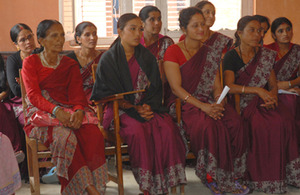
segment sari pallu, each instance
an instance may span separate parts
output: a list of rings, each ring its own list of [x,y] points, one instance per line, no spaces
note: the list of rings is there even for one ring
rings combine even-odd
[[[74,109],[78,105],[84,108],[86,118],[87,122],[80,127],[80,129],[74,130],[65,127],[60,124],[55,126],[34,126],[30,121],[31,116],[38,112],[47,112],[32,105],[28,97],[25,98],[28,106],[26,110],[25,125],[24,129],[28,136],[38,139],[50,149],[52,156],[51,161],[56,167],[57,172],[61,185],[61,194],[86,194],[86,187],[93,184],[102,195],[105,191],[105,186],[108,179],[104,153],[104,142],[103,137],[96,124],[88,121],[93,119],[86,116],[91,116],[96,117],[95,114],[87,105],[82,88],[82,83],[78,83],[78,88],[74,89],[80,97],[76,100],[72,99],[67,93],[70,81],[74,81],[70,77],[77,77],[81,80],[77,64],[65,57],[63,57],[59,66],[43,80],[39,84],[42,96],[51,103],[65,108]],[[26,59],[22,72],[23,77],[25,82],[28,75],[26,67],[33,63],[40,63],[38,55],[33,55],[30,59]],[[51,119],[51,113],[47,113]],[[23,71],[27,73],[26,75]]]
[[[295,131],[294,121],[287,109],[284,108],[283,104],[279,101],[275,110],[267,110],[259,105],[265,103],[259,97],[253,94],[241,94],[241,98],[240,105],[243,117],[250,131],[250,148],[247,160],[247,172],[246,177],[249,187],[254,190],[262,191],[266,193],[283,193],[287,191],[287,184],[288,184],[300,187],[300,179],[298,176],[300,173],[300,162]],[[275,61],[276,53],[273,51],[263,48],[261,48],[253,59],[236,73],[236,84],[254,87],[266,88]]]
[[[246,168],[245,164],[246,160],[247,144],[245,137],[245,130],[243,130],[243,124],[241,119],[230,104],[225,106],[224,118],[218,120],[214,120],[201,110],[188,103],[183,103],[181,108],[182,112],[182,126],[190,140],[192,152],[197,156],[196,175],[200,178],[203,183],[206,183],[206,177],[208,173],[218,185],[218,188],[222,191],[230,192],[235,190],[235,179],[243,177]],[[217,62],[218,57],[214,51],[210,47],[203,45],[198,52],[188,61],[180,67],[182,82],[182,87],[196,98],[205,103],[211,103],[215,102],[212,96],[214,83],[217,71],[219,70],[219,65]],[[167,102],[170,108],[171,114],[175,112],[175,102],[176,96],[169,91]]]
[[[147,191],[151,194],[164,194],[168,193],[168,188],[182,184],[186,184],[186,179],[184,167],[185,165],[185,147],[182,138],[176,125],[168,114],[162,109],[161,100],[162,95],[160,78],[155,58],[150,52],[141,45],[137,46],[135,51],[135,55],[127,62],[123,48],[119,41],[111,49],[107,51],[101,59],[98,67],[100,71],[97,70],[97,76],[92,98],[99,98],[97,94],[111,94],[113,89],[117,94],[128,89],[128,91],[146,89],[146,93],[139,93],[125,97],[134,105],[143,105],[144,103],[150,105],[154,113],[154,117],[150,120],[146,121],[134,110],[120,110],[120,135],[128,145],[128,150],[130,158],[130,162],[134,176],[142,191]],[[106,130],[109,130],[113,117],[113,113],[111,103],[108,107],[104,116],[103,125]],[[99,87],[99,84],[107,85],[107,88],[103,86]],[[124,75],[119,75],[119,73],[124,73]],[[121,63],[116,62],[120,59]],[[120,70],[115,72],[112,70]],[[105,77],[108,73],[109,77]]]

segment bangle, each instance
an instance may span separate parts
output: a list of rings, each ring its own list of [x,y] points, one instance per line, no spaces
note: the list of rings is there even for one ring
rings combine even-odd
[[[55,115],[58,108],[59,110],[60,106],[58,106],[54,107],[54,109],[52,111],[52,116],[53,114],[55,118],[57,116]]]
[[[243,85],[242,90],[242,94],[245,93],[245,85]]]
[[[186,102],[191,96],[191,94],[190,94],[185,97],[183,102],[186,103]]]
[[[292,82],[288,81],[289,87],[290,89],[292,87],[291,83]]]

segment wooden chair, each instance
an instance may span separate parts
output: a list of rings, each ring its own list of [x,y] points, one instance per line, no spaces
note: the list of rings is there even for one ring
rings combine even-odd
[[[37,139],[31,138],[29,138],[25,133],[26,139],[27,158],[28,166],[28,170],[31,193],[31,194],[40,195],[40,181],[39,168],[47,167],[51,167],[55,166],[51,163],[50,158],[51,160],[51,154],[48,148],[39,141]],[[22,101],[24,115],[26,115],[26,112],[27,104],[25,100],[26,94],[25,88],[23,82],[21,73],[21,69],[19,69],[20,87],[21,87]],[[47,161],[39,161],[39,159],[47,159]]]
[[[140,91],[135,91],[117,94],[107,97],[101,99],[97,101],[93,101],[97,108],[97,114],[99,121],[99,128],[103,135],[105,140],[113,145],[112,147],[105,147],[105,155],[108,156],[115,155],[116,159],[116,164],[117,176],[109,172],[109,180],[113,181],[118,185],[118,189],[119,195],[124,195],[123,173],[122,166],[122,161],[127,159],[122,159],[122,154],[128,154],[127,145],[124,145],[124,142],[119,133],[120,129],[119,108],[119,101],[123,99],[125,95],[143,92],[146,90],[138,90]],[[113,106],[114,120],[114,130],[108,131],[104,129],[102,125],[103,119],[103,109],[106,104],[112,102]],[[95,82],[96,68],[97,70],[97,64],[92,64],[92,75]]]

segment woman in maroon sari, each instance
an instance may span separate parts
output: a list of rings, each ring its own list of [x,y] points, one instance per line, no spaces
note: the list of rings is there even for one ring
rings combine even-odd
[[[215,52],[217,52],[219,58],[220,58],[218,62],[220,64],[221,60],[226,52],[229,51],[233,43],[233,40],[229,37],[218,32],[215,32],[209,29],[214,25],[215,19],[215,14],[216,10],[214,6],[211,2],[207,1],[201,1],[194,6],[198,8],[202,11],[202,12],[205,19],[205,23],[207,30],[205,30],[205,34],[201,40],[204,44],[213,48]],[[186,35],[184,34],[180,37],[179,41],[185,40],[184,39]]]
[[[293,31],[292,24],[286,17],[281,17],[274,20],[271,27],[272,36],[275,42],[265,46],[268,48],[273,50],[277,52],[276,61],[274,68],[276,76],[278,81],[277,84],[279,89],[291,91],[295,91],[294,86],[299,88],[300,84],[300,67],[300,45],[291,43],[293,35]],[[280,94],[279,98],[292,113],[295,118],[296,126],[298,137],[298,143],[300,140],[300,97],[295,95],[287,94]]]
[[[198,8],[190,7],[181,11],[179,18],[180,27],[186,35],[185,40],[169,47],[165,53],[164,62],[165,72],[171,89],[173,93],[165,93],[168,95],[166,101],[173,115],[175,111],[175,99],[178,97],[183,100],[182,107],[182,126],[190,140],[192,152],[197,156],[196,175],[211,189],[212,193],[217,194],[224,192],[230,192],[234,194],[245,194],[250,191],[246,186],[242,186],[236,179],[241,179],[246,169],[245,164],[246,160],[247,146],[245,134],[246,132],[243,128],[243,124],[241,119],[232,106],[226,105],[224,101],[220,104],[216,104],[216,100],[218,99],[222,91],[220,81],[218,57],[211,47],[201,44],[201,40],[205,34],[206,27],[204,17],[202,13]]]
[[[298,177],[300,173],[300,163],[294,120],[282,103],[277,101],[277,91],[278,91],[275,73],[273,69],[276,56],[276,52],[260,47],[261,34],[260,29],[261,29],[260,22],[254,16],[245,16],[238,21],[236,36],[238,47],[226,53],[224,58],[225,84],[229,86],[231,94],[240,94],[240,103],[241,115],[244,119],[246,124],[249,128],[250,149],[248,154],[247,163],[247,181],[251,189],[262,191],[266,193],[282,193],[286,192],[288,184],[300,187],[300,178]]]
[[[38,54],[34,54],[25,59],[23,64],[22,75],[27,94],[26,101],[28,105],[25,117],[26,122],[24,128],[27,135],[34,138],[38,139],[47,146],[48,146],[52,154],[52,163],[56,166],[57,174],[61,184],[61,194],[82,194],[86,193],[95,195],[104,194],[107,177],[107,170],[104,153],[104,140],[100,131],[97,126],[98,121],[93,111],[89,108],[83,91],[82,80],[77,62],[65,56],[59,54],[62,50],[65,39],[62,25],[57,20],[44,20],[38,25],[37,32],[38,41],[41,45],[43,50]]]
[[[89,103],[89,104],[93,104],[90,101],[92,90],[94,83],[92,76],[92,65],[94,64],[98,64],[98,63],[103,52],[98,51],[95,49],[98,41],[97,30],[96,26],[93,23],[89,22],[82,22],[76,26],[74,36],[76,43],[80,45],[80,49],[72,52],[69,54],[67,56],[77,61],[79,65],[81,74],[82,76],[83,84],[83,88],[87,99]]]
[[[143,29],[144,27],[143,35],[140,42],[141,44],[151,51],[152,54],[156,57],[163,82],[163,84],[165,80],[164,77],[163,67],[162,69],[163,58],[166,50],[170,45],[174,44],[174,42],[170,37],[160,34],[161,29],[162,25],[161,16],[161,12],[157,7],[149,5],[142,8],[139,13],[139,17],[140,17],[143,23]]]
[[[119,36],[108,51],[105,52],[101,58],[97,69],[96,80],[93,90],[91,99],[97,100],[110,95],[136,90],[146,89],[146,93],[140,93],[125,96],[125,100],[120,101],[120,135],[128,145],[128,149],[132,170],[136,180],[144,194],[168,194],[168,187],[174,187],[180,184],[186,184],[185,168],[185,146],[178,128],[161,103],[162,97],[162,85],[156,59],[146,48],[139,44],[142,33],[142,23],[139,17],[131,13],[122,15],[119,19],[117,24]],[[109,105],[104,116],[103,125],[108,131],[113,120],[112,107]]]

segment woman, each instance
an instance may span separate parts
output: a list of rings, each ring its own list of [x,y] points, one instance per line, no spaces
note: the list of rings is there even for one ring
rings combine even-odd
[[[23,60],[30,55],[36,47],[34,39],[34,36],[30,27],[23,23],[19,23],[11,28],[10,32],[10,36],[18,51],[12,55],[7,58],[6,67],[7,77],[8,83],[12,93],[10,95],[10,103],[13,107],[15,114],[15,116],[18,120],[22,127],[24,126],[24,117],[22,104],[21,97],[21,91],[19,81],[19,71],[22,67]]]
[[[156,58],[159,65],[159,68],[161,75],[162,80],[164,81],[164,74],[163,70],[162,65],[164,54],[166,50],[170,45],[174,44],[174,42],[170,37],[160,34],[161,29],[162,25],[161,16],[161,12],[158,8],[154,6],[149,5],[142,8],[139,13],[139,17],[140,17],[143,23],[143,29],[144,29],[142,37],[140,43],[144,46],[151,51],[151,52]]]
[[[165,54],[164,61],[164,67],[168,82],[173,93],[168,95],[167,101],[171,113],[175,113],[175,99],[178,97],[183,100],[182,109],[182,116],[183,128],[190,139],[192,152],[197,156],[196,175],[209,187],[213,194],[220,194],[223,192],[230,192],[236,194],[246,194],[250,190],[245,186],[241,186],[239,182],[234,179],[241,179],[246,168],[245,164],[247,148],[245,136],[245,131],[241,120],[231,105],[225,105],[224,101],[220,104],[216,104],[217,99],[219,98],[222,91],[222,87],[220,83],[219,66],[217,60],[217,54],[209,47],[200,42],[205,34],[205,19],[201,11],[195,7],[191,7],[181,10],[179,17],[180,28],[186,35],[184,40],[168,48]],[[212,181],[207,181],[207,175],[211,175]]]
[[[81,74],[82,75],[83,85],[84,91],[87,99],[90,105],[93,103],[88,99],[90,99],[94,82],[92,76],[92,65],[94,64],[98,64],[100,58],[103,53],[95,49],[98,41],[97,30],[96,26],[93,23],[89,22],[82,22],[76,26],[74,36],[76,43],[80,45],[80,49],[72,52],[69,54],[67,56],[77,61],[79,65]]]
[[[103,137],[97,126],[97,119],[93,111],[89,109],[83,89],[82,80],[77,62],[65,56],[59,54],[62,50],[65,39],[62,25],[57,20],[44,20],[38,24],[37,33],[37,37],[43,51],[38,54],[34,54],[26,58],[23,65],[22,74],[27,95],[26,100],[28,105],[25,118],[26,122],[24,129],[28,136],[38,139],[47,146],[48,146],[52,154],[52,162],[56,167],[57,174],[61,185],[61,194],[82,194],[87,192],[89,194],[104,194],[106,179],[107,181],[107,170],[104,153],[104,142]],[[42,120],[34,120],[37,118],[42,118]]]
[[[179,131],[177,127],[161,104],[162,94],[162,85],[156,60],[149,50],[145,48],[139,43],[142,35],[142,23],[139,17],[131,13],[120,16],[117,25],[119,36],[109,50],[102,55],[97,69],[96,80],[93,90],[91,99],[98,100],[102,98],[113,94],[136,90],[146,89],[146,93],[141,93],[125,96],[125,100],[120,101],[120,135],[128,145],[128,149],[132,170],[140,189],[145,194],[168,194],[168,187],[173,187],[180,184],[186,184],[185,168],[185,146]],[[113,118],[113,112],[110,104],[105,114],[103,123],[104,129],[109,129]]]
[[[274,68],[276,76],[278,81],[277,83],[278,89],[289,90],[295,90],[292,88],[300,86],[300,67],[300,45],[291,43],[293,35],[293,31],[292,24],[286,17],[281,17],[274,20],[271,27],[272,36],[275,42],[265,46],[268,48],[273,50],[277,52],[276,61]],[[295,117],[297,133],[298,133],[298,139],[300,142],[300,97],[294,95],[280,94],[279,98],[292,113]]]
[[[276,77],[273,68],[275,61],[276,53],[266,48],[260,47],[261,33],[260,31],[261,27],[260,23],[254,16],[245,16],[239,20],[235,35],[238,46],[232,50],[227,52],[224,58],[225,84],[229,86],[231,94],[240,94],[240,101],[241,115],[249,128],[250,132],[250,148],[247,160],[247,180],[251,189],[262,191],[266,193],[282,193],[286,192],[288,184],[300,187],[300,178],[295,176],[300,174],[300,170],[298,165],[300,162],[295,132],[294,121],[287,109],[277,99],[277,86]]]
[[[218,32],[215,32],[210,29],[214,24],[215,20],[215,16],[216,10],[214,6],[211,2],[207,1],[201,1],[195,5],[195,7],[199,8],[202,12],[205,19],[205,24],[207,29],[202,39],[201,38],[201,42],[208,46],[212,47],[218,55],[220,59],[219,58],[218,64],[220,64],[221,60],[226,52],[229,51],[233,43],[233,41],[231,38],[224,35]],[[186,35],[187,34],[183,34],[180,39],[179,41],[183,40]]]
[[[261,46],[264,46],[263,41],[264,38],[266,33],[267,33],[270,27],[270,22],[268,17],[260,15],[254,15],[254,16],[261,24],[261,36],[262,38],[260,42]]]

